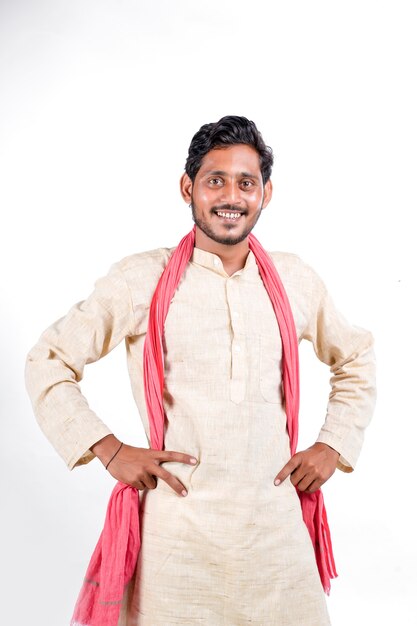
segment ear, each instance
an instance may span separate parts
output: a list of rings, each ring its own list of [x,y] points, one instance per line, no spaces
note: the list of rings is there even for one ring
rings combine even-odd
[[[187,204],[190,204],[192,199],[192,187],[193,185],[191,180],[187,173],[185,173],[181,176],[180,181],[180,191],[182,196],[184,200]]]
[[[262,205],[262,209],[266,208],[270,201],[271,200],[273,188],[271,180],[269,179],[265,185],[264,188],[264,196]]]

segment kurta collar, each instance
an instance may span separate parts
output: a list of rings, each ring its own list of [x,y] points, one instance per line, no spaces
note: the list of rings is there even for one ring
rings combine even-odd
[[[224,269],[221,258],[216,254],[194,247],[193,253],[191,257],[191,262],[211,270],[230,279],[230,277]],[[237,276],[253,268],[257,268],[256,260],[252,251],[250,249],[244,267],[233,274],[232,276]]]

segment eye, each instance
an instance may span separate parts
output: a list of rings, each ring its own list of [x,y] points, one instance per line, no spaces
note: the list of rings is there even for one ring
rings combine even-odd
[[[247,189],[251,188],[254,184],[252,181],[248,180],[244,180],[243,182],[242,180],[242,186]]]
[[[210,178],[208,182],[212,185],[215,186],[219,186],[222,182],[223,181],[219,178]]]

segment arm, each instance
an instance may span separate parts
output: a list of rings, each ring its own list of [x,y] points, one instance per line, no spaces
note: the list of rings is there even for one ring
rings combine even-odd
[[[86,399],[82,394],[79,384],[82,379],[85,365],[96,361],[106,355],[122,341],[124,337],[133,333],[134,320],[128,287],[121,271],[113,267],[107,276],[97,281],[93,292],[85,301],[75,304],[65,316],[50,326],[42,335],[27,357],[25,375],[27,389],[32,402],[34,413],[42,430],[69,468],[91,461],[95,457],[90,449],[97,441],[110,434],[110,430],[90,408]]]
[[[45,331],[38,342],[28,354],[26,366],[26,383],[36,417],[44,433],[70,468],[89,462],[96,454],[105,466],[120,443],[107,427],[89,407],[86,398],[82,395],[79,383],[82,379],[85,365],[96,361],[106,355],[126,337],[135,334],[135,322],[129,289],[123,273],[115,266],[107,276],[97,281],[94,292],[87,299],[71,308],[67,315],[59,320]],[[178,452],[156,451],[124,445],[109,467],[109,471],[116,479],[141,489],[145,487],[153,488],[157,485],[154,476],[162,478],[180,495],[184,489],[184,485],[158,464],[163,461],[193,462],[189,456]]]
[[[330,381],[331,387],[325,422],[320,432],[316,443],[307,450],[296,454],[279,473],[276,479],[281,483],[290,473],[292,482],[301,490],[316,491],[334,472],[336,467],[346,472],[352,472],[363,444],[364,432],[372,416],[375,402],[375,366],[372,335],[367,331],[350,325],[336,309],[322,282],[315,273],[311,271],[311,280],[314,285],[311,310],[302,337],[310,340],[319,359],[330,366],[331,377]]]

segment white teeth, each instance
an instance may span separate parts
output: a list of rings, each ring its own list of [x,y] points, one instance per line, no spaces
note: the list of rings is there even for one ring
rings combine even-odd
[[[218,212],[218,215],[221,217],[229,219],[233,219],[235,220],[239,218],[241,214],[237,213],[230,213]]]

